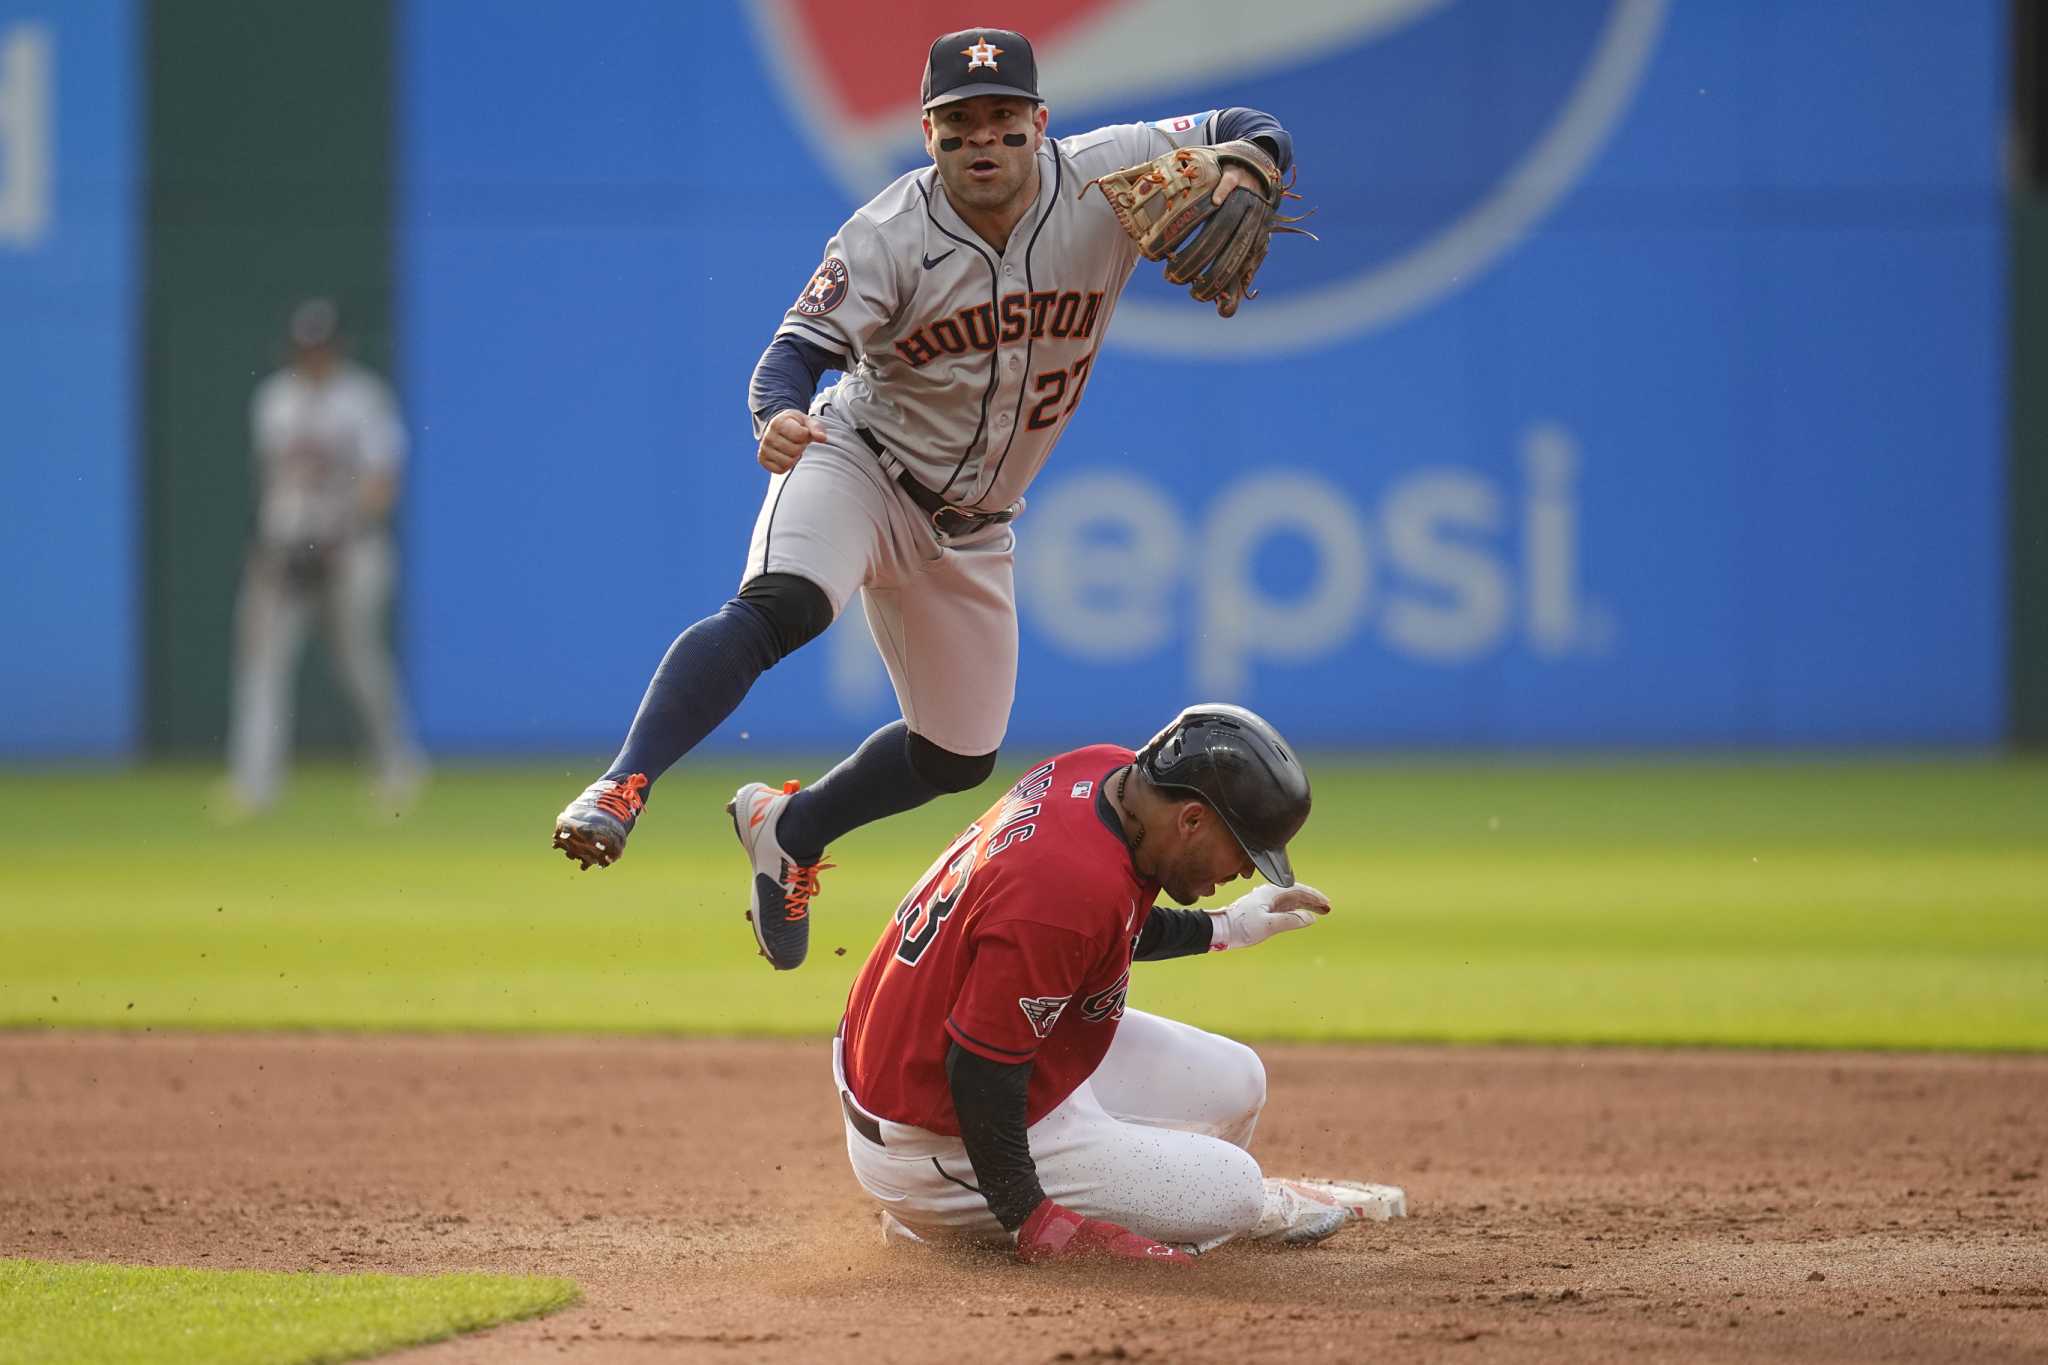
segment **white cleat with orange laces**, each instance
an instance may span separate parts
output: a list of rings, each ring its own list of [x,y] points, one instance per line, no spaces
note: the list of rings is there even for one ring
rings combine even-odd
[[[752,863],[749,919],[761,953],[777,970],[789,970],[801,965],[807,955],[810,905],[819,889],[819,874],[833,865],[821,861],[810,865],[794,863],[775,836],[780,814],[800,785],[794,780],[785,783],[780,793],[762,783],[743,784],[726,807],[737,837]]]
[[[649,779],[639,772],[615,779],[607,778],[592,784],[557,817],[552,844],[587,871],[590,866],[607,867],[621,856],[627,838],[644,808]]]

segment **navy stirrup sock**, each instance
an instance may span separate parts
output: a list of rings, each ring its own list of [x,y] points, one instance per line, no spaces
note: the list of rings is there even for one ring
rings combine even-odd
[[[605,774],[608,780],[642,772],[652,783],[730,715],[762,673],[781,658],[776,631],[766,614],[750,603],[733,598],[716,614],[691,626],[673,641],[647,688],[621,751]]]
[[[816,864],[829,844],[858,826],[918,807],[943,793],[917,773],[909,759],[909,727],[900,719],[874,733],[856,751],[811,786],[798,792],[784,807],[776,826],[776,840],[796,864]]]

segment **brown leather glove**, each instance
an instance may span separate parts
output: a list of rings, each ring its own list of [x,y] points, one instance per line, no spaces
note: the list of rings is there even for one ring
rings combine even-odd
[[[1166,278],[1171,283],[1189,286],[1194,299],[1214,302],[1221,317],[1232,316],[1243,299],[1256,296],[1251,283],[1267,253],[1272,234],[1284,232],[1312,236],[1278,211],[1285,198],[1296,198],[1263,148],[1247,140],[1177,148],[1151,161],[1127,167],[1088,183],[1080,193],[1099,185],[1117,219],[1146,259],[1167,261]],[[1227,166],[1243,166],[1254,173],[1259,189],[1237,188],[1218,206],[1212,198]]]

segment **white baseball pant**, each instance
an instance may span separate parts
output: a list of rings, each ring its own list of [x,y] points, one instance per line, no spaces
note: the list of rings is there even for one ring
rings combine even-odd
[[[754,529],[742,584],[766,572],[798,574],[824,589],[836,618],[859,592],[873,637],[889,673],[904,718],[913,732],[945,750],[968,756],[999,750],[1014,697],[1019,646],[1013,568],[1014,537],[1008,524],[996,524],[964,538],[942,540],[857,434],[828,411],[821,416],[829,439],[811,444],[791,470],[772,477]]]
[[[250,556],[238,602],[234,704],[230,742],[230,775],[238,799],[251,808],[264,808],[276,798],[291,745],[294,720],[294,678],[312,616],[317,609],[324,615],[330,649],[341,679],[361,718],[380,782],[397,789],[414,780],[422,766],[382,628],[394,581],[393,548],[387,535],[357,537],[337,551],[336,563],[321,585],[307,587],[291,582],[278,556],[259,549]]]
[[[1071,1096],[1029,1128],[1027,1138],[1047,1197],[1087,1217],[1106,1219],[1163,1242],[1207,1249],[1254,1230],[1267,1206],[1261,1168],[1247,1150],[1266,1097],[1265,1070],[1256,1053],[1241,1043],[1168,1019],[1127,1008],[1104,1062]],[[877,1118],[881,1146],[861,1134],[846,1117],[848,1156],[861,1186],[904,1226],[928,1240],[1008,1240],[979,1191],[961,1140]],[[834,1039],[834,1085],[846,1095],[840,1044]]]

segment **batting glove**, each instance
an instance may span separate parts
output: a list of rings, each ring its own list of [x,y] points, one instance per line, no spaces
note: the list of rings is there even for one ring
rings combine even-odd
[[[1282,932],[1306,927],[1331,910],[1331,904],[1323,893],[1303,883],[1285,889],[1268,882],[1221,910],[1210,912],[1214,923],[1211,951],[1250,947]]]
[[[1048,1198],[1041,1202],[1017,1232],[1017,1255],[1020,1262],[1031,1263],[1097,1257],[1190,1264],[1195,1259],[1186,1252],[1145,1238],[1119,1225],[1103,1220],[1085,1218]]]

